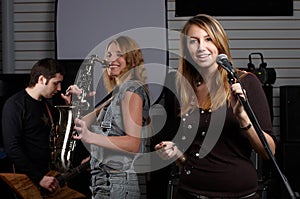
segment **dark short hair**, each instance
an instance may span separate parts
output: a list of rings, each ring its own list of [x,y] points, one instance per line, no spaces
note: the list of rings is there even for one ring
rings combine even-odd
[[[57,60],[50,58],[45,58],[36,62],[33,66],[31,70],[30,78],[28,86],[31,87],[35,85],[38,81],[39,76],[42,75],[47,79],[47,82],[52,78],[58,73],[64,76],[65,75],[65,71],[63,67]]]

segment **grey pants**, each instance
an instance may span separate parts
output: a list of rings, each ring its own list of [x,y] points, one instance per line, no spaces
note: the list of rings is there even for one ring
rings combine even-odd
[[[92,199],[140,199],[140,192],[139,187],[138,178],[136,173],[119,172],[113,171],[115,172],[111,172],[102,170],[93,170],[92,173],[91,189],[92,193]]]

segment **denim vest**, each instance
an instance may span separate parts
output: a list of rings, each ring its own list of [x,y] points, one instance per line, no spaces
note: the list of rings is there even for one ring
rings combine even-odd
[[[122,117],[121,103],[127,90],[128,91],[138,94],[143,100],[143,112],[142,135],[142,141],[140,149],[140,153],[146,152],[146,141],[148,128],[147,124],[149,115],[150,101],[147,92],[140,82],[132,80],[128,80],[121,85],[117,93],[115,93],[113,98],[111,102],[101,110],[98,116],[97,120],[98,124],[92,126],[92,131],[98,134],[101,134],[107,136],[123,136],[125,135],[123,122]],[[109,150],[102,147],[92,145],[91,148],[91,162],[90,160],[92,170],[103,169],[103,165],[106,170],[124,171],[129,172],[134,172],[134,160],[139,157],[139,153],[134,155],[117,151]]]

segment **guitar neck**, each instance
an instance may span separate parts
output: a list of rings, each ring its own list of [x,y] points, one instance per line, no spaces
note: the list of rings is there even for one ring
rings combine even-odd
[[[61,185],[65,184],[65,182],[66,182],[77,176],[79,174],[88,169],[90,165],[88,160],[88,162],[86,162],[66,172],[58,175],[56,177],[60,184]]]

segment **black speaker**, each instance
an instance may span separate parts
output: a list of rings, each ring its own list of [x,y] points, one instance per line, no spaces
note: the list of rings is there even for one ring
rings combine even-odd
[[[271,85],[262,85],[265,95],[266,95],[269,107],[271,119],[272,121],[272,123],[274,118],[273,105],[273,86]]]
[[[295,142],[295,141],[299,142],[300,140],[300,90],[300,86],[294,85],[290,86],[281,86],[280,89],[280,137],[283,142]]]
[[[282,171],[285,176],[286,177],[293,192],[298,193],[300,192],[300,163],[299,159],[300,147],[300,142],[295,142],[291,143],[282,143],[281,147],[281,163]],[[283,183],[280,181],[281,182],[282,190],[282,195],[286,195],[287,193],[285,187],[283,187]]]

